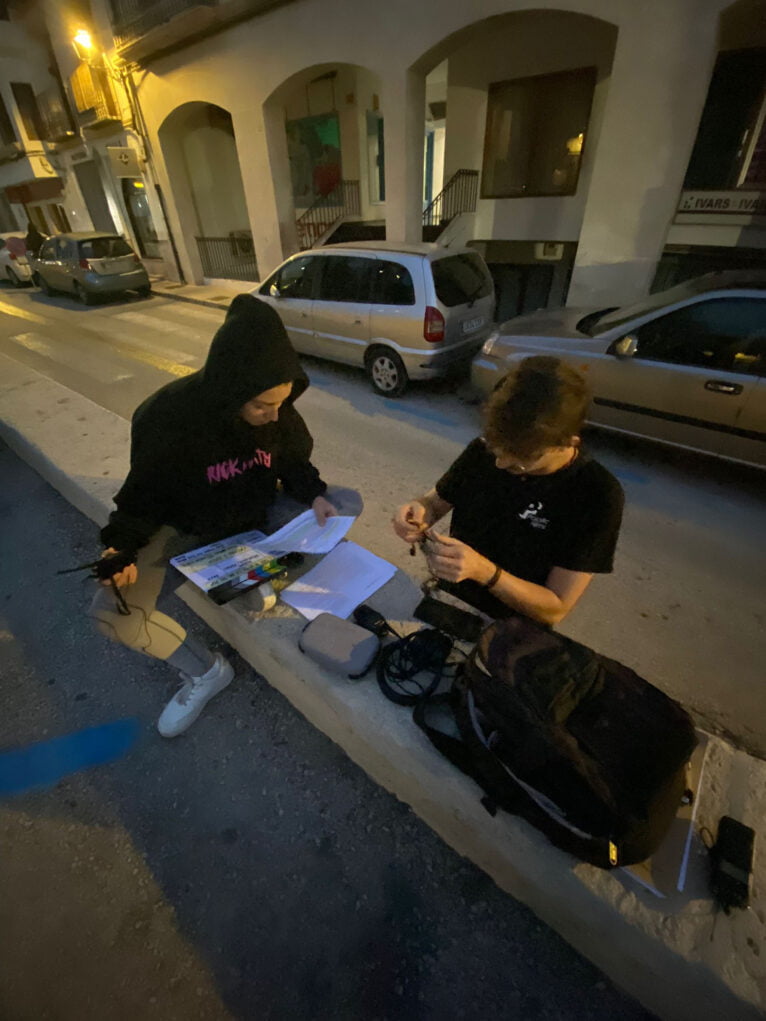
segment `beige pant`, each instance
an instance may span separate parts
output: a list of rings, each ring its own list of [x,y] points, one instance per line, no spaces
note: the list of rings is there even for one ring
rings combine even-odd
[[[167,660],[186,639],[186,630],[177,622],[155,608],[161,592],[167,571],[169,558],[181,552],[183,548],[177,531],[169,526],[163,526],[143,549],[139,550],[136,563],[138,574],[135,584],[123,587],[121,591],[131,612],[127,615],[119,614],[111,586],[101,586],[91,605],[90,614],[100,632],[112,640],[161,660]]]

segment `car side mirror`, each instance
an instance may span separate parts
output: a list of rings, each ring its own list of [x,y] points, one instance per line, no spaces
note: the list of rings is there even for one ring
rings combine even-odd
[[[269,295],[273,298],[277,299],[281,297],[280,292],[276,284],[272,283],[269,289]]]
[[[628,335],[616,342],[614,346],[614,352],[617,357],[623,359],[632,358],[636,353],[638,349],[638,341],[636,337],[632,335]]]

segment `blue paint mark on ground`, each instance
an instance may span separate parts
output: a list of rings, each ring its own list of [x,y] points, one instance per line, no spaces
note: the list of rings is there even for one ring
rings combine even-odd
[[[140,727],[138,720],[129,718],[112,722],[16,750],[0,753],[0,796],[14,795],[34,789],[48,787],[74,772],[116,760],[126,754],[135,743],[139,735]]]

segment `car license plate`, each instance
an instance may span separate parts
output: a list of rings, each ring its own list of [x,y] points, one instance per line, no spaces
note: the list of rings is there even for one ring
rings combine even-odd
[[[465,334],[472,333],[485,324],[485,317],[476,317],[462,322],[462,332]]]

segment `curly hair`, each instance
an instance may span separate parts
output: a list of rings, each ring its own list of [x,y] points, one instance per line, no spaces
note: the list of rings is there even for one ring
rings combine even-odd
[[[590,391],[583,375],[559,359],[551,356],[532,356],[523,360],[496,385],[485,406],[485,438],[490,447],[498,451],[510,452],[523,459],[531,459],[549,448],[567,446],[573,436],[579,435],[585,421],[590,399]]]

